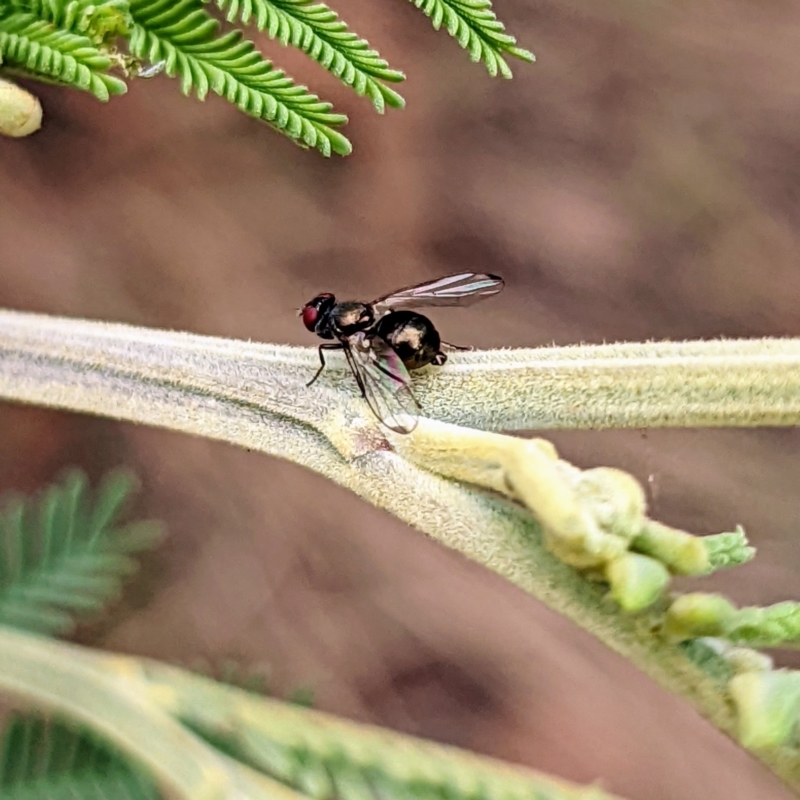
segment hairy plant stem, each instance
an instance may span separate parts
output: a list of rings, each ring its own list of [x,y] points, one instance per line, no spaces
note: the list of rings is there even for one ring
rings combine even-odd
[[[611,344],[455,353],[445,367],[425,370],[415,380],[415,391],[429,416],[469,427],[495,430],[663,427],[795,425],[800,421],[800,338]],[[0,350],[9,371],[15,363],[25,368],[31,381],[48,384],[52,369],[90,371],[105,378],[106,393],[111,376],[157,385],[171,385],[195,394],[216,392],[279,417],[287,416],[317,427],[328,417],[331,404],[352,417],[364,413],[362,402],[344,402],[358,394],[341,356],[329,356],[330,368],[311,390],[304,386],[318,364],[313,349],[229,340],[115,324],[0,310]],[[39,381],[33,365],[39,357]]]
[[[540,528],[528,513],[507,501],[439,477],[400,458],[367,411],[341,361],[331,358],[331,367],[311,389],[305,386],[317,363],[314,350],[242,342],[92,322],[4,311],[0,313],[0,397],[162,427],[229,442],[294,461],[326,476],[445,544],[488,566],[598,637],[670,691],[682,695],[719,728],[735,738],[735,719],[726,686],[732,671],[724,660],[700,643],[678,646],[655,636],[649,616],[623,614],[600,590],[557,559],[543,546]],[[792,425],[800,422],[800,340],[750,340],[593,346],[476,352],[456,355],[442,370],[430,370],[415,381],[415,391],[429,416],[470,427],[494,429],[726,425]],[[760,750],[759,757],[800,792],[800,750],[796,746]]]

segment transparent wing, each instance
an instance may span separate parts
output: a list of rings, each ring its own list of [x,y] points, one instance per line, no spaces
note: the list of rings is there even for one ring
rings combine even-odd
[[[480,300],[494,295],[500,292],[504,285],[503,279],[496,275],[465,272],[444,277],[415,286],[405,288],[376,299],[372,304],[379,314],[391,310],[439,306],[468,306]]]
[[[411,390],[409,373],[401,360],[390,346],[378,336],[367,337],[362,331],[348,338],[345,354],[364,398],[374,415],[388,428],[399,433],[410,433],[416,426],[420,407]]]

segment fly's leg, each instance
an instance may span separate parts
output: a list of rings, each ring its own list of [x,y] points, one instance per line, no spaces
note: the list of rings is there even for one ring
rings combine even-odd
[[[356,381],[362,397],[365,401],[367,398],[366,388],[355,362],[351,350],[342,346],[345,351],[345,355],[347,359],[353,375]]]
[[[344,345],[340,343],[324,343],[318,346],[318,352],[321,364],[320,368],[317,371],[314,376],[305,386],[310,387],[318,378],[324,369],[326,364],[323,352],[325,350],[339,350],[344,349]]]
[[[470,351],[474,349],[472,346],[461,346],[450,343],[441,340],[440,345],[443,349],[459,351]],[[442,366],[447,360],[447,354],[441,349],[430,362],[437,366]]]
[[[449,349],[461,351],[470,351],[474,349],[472,346],[461,346],[457,345],[447,342],[441,341],[441,345]]]
[[[441,340],[440,345],[444,349],[460,351],[470,351],[474,349],[472,346],[461,346],[450,343]],[[447,360],[447,354],[440,350],[435,356],[431,363],[438,366],[443,365]]]

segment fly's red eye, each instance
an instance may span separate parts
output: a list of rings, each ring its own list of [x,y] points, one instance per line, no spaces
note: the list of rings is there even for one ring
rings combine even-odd
[[[319,316],[317,308],[307,304],[302,311],[302,319],[305,326],[309,331],[314,332],[316,322]]]

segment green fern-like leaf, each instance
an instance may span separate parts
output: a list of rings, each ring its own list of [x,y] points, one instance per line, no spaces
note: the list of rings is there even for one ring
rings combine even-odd
[[[180,77],[183,94],[193,91],[201,101],[211,91],[233,103],[243,111],[268,123],[302,145],[314,147],[327,156],[334,152],[345,155],[352,151],[350,141],[332,127],[346,123],[346,116],[331,112],[331,106],[292,81],[281,70],[275,69],[238,30],[219,35],[219,24],[203,10],[201,0],[135,0],[130,4],[134,22],[129,46],[133,55],[153,63],[164,61],[167,74]]]
[[[495,76],[499,74],[506,78],[512,78],[511,70],[505,60],[504,55],[509,55],[531,63],[536,59],[533,54],[523,48],[517,47],[515,38],[505,32],[504,26],[497,18],[492,8],[491,0],[409,0],[430,18],[433,26],[438,31],[443,25],[450,35],[457,40],[461,47],[469,51],[470,59],[474,62],[482,61],[490,75]]]
[[[88,732],[35,714],[15,714],[10,717],[3,736],[0,760],[0,796],[5,800],[160,800],[161,796],[152,781],[140,771],[130,765],[114,751]]]
[[[364,40],[351,31],[332,9],[314,0],[213,0],[220,9],[225,11],[229,22],[239,18],[246,25],[254,18],[257,27],[282,44],[299,48],[360,95],[368,95],[377,111],[383,113],[386,105],[399,108],[405,106],[402,96],[382,82],[402,82],[405,78],[403,73],[390,68],[387,62]]]
[[[38,18],[53,23],[56,27],[84,35],[97,44],[109,42],[118,35],[126,35],[129,31],[131,23],[128,0],[5,0],[8,7],[24,13],[29,13]]]
[[[108,101],[110,94],[123,94],[127,89],[126,84],[121,80],[106,73],[113,63],[110,56],[93,43],[87,36],[62,29],[29,13],[15,13],[0,17],[0,59],[5,66],[16,67],[34,76],[48,78],[64,84],[90,92],[101,101]]]
[[[122,579],[136,570],[138,563],[134,555],[153,546],[161,537],[161,526],[151,522],[139,522],[116,528],[114,524],[123,502],[135,484],[125,472],[114,473],[99,487],[95,504],[91,505],[85,476],[76,470],[68,475],[61,486],[52,486],[34,501],[16,497],[9,500],[0,516],[0,623],[44,634],[65,634],[71,630],[80,616],[99,611],[120,593]]]

